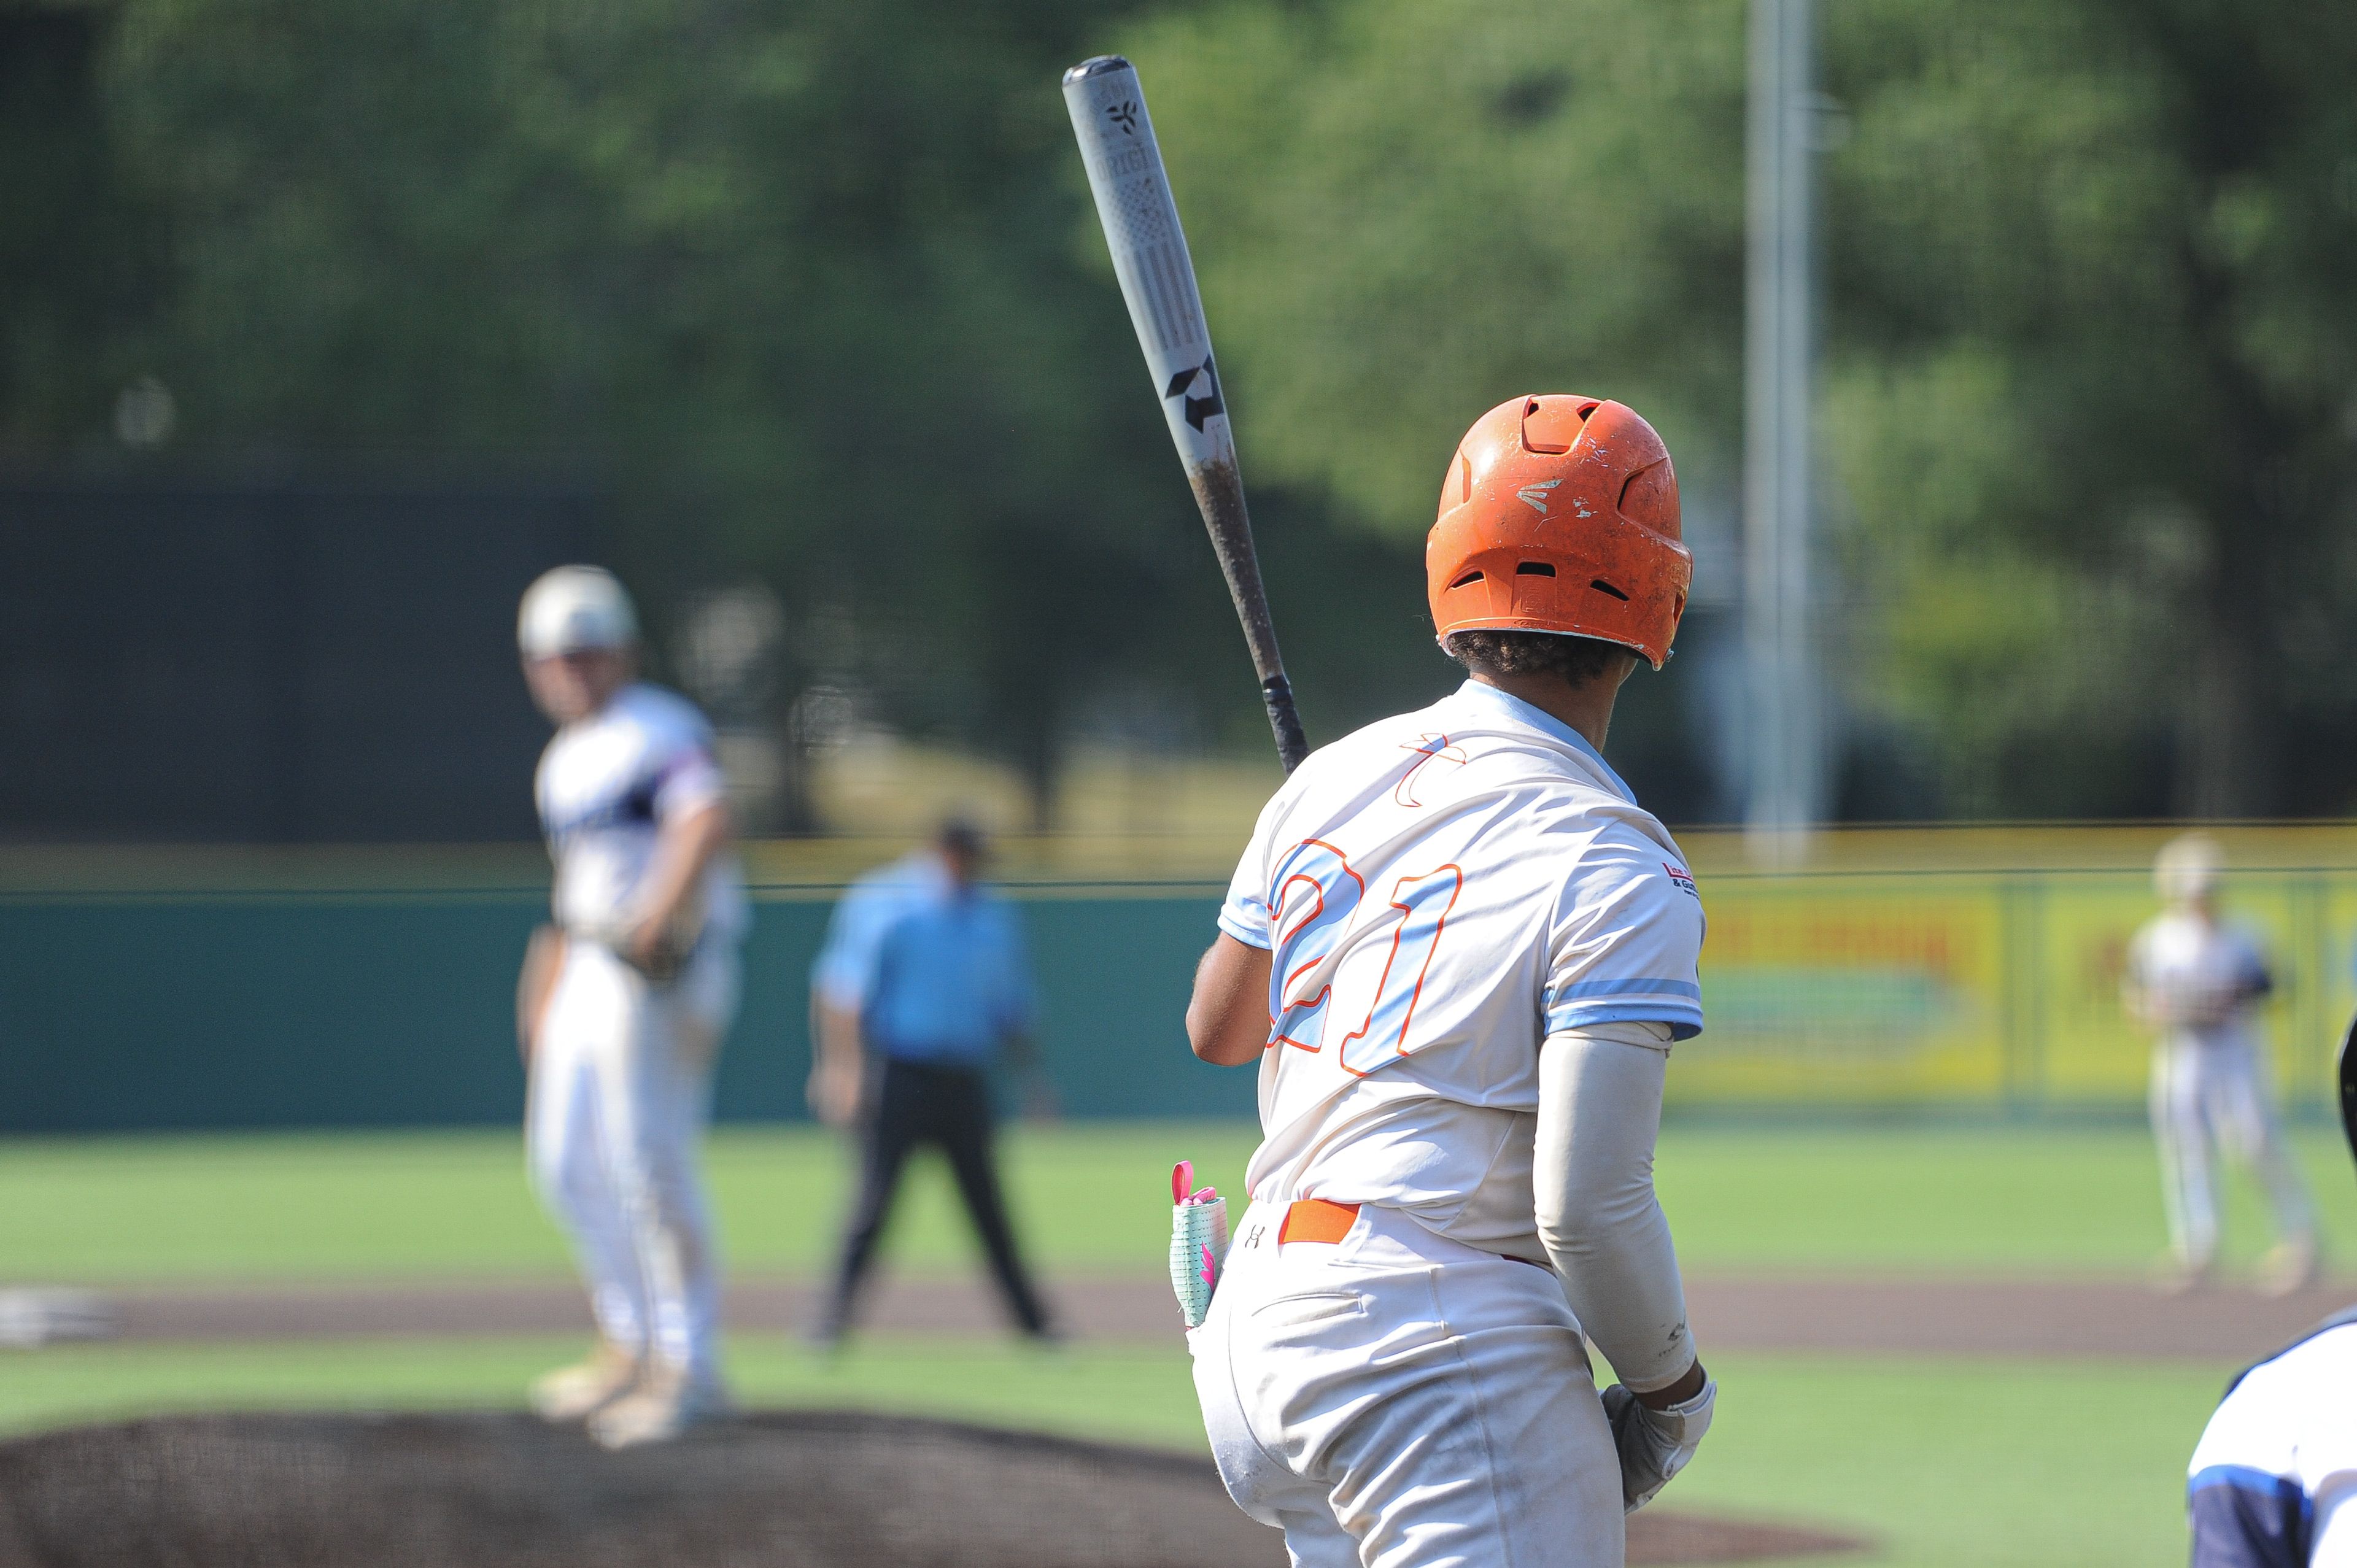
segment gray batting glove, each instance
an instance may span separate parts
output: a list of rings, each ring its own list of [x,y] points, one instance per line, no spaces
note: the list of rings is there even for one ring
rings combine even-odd
[[[1631,1513],[1652,1499],[1692,1458],[1710,1424],[1715,1405],[1716,1381],[1708,1378],[1700,1391],[1685,1401],[1657,1411],[1644,1404],[1631,1391],[1617,1383],[1608,1388],[1600,1397],[1613,1434],[1622,1475],[1624,1510]]]

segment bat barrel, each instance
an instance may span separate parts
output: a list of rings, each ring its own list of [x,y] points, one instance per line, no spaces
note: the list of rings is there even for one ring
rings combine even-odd
[[[1069,70],[1063,78],[1063,91],[1116,274],[1171,435],[1185,467],[1235,460],[1232,436],[1194,270],[1135,69],[1120,56],[1099,56]]]
[[[1220,381],[1190,257],[1136,71],[1125,59],[1109,54],[1086,60],[1065,72],[1062,89],[1122,293],[1173,440],[1202,514],[1243,630],[1282,759],[1289,773],[1308,749],[1272,627],[1238,473],[1230,415]]]

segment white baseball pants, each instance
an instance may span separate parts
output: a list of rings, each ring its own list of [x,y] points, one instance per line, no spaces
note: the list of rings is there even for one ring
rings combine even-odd
[[[2247,1163],[2267,1191],[2280,1237],[2303,1241],[2312,1237],[2314,1221],[2307,1193],[2281,1133],[2266,1062],[2253,1047],[2238,1041],[2207,1041],[2179,1036],[2163,1037],[2154,1047],[2148,1108],[2162,1169],[2165,1202],[2173,1251],[2186,1263],[2206,1267],[2214,1259],[2219,1240],[2219,1157],[2222,1152]]]
[[[1276,1242],[1285,1206],[1260,1203],[1241,1222],[1206,1323],[1189,1334],[1197,1388],[1218,1467],[1232,1498],[1253,1518],[1283,1529],[1292,1563],[1302,1568],[1621,1568],[1626,1542],[1618,1458],[1575,1318],[1554,1273],[1447,1240],[1398,1212],[1366,1206],[1340,1243]]]
[[[716,1372],[718,1294],[716,1256],[700,1169],[700,1139],[708,1117],[712,1062],[737,1005],[738,959],[731,946],[708,944],[671,987],[655,987],[607,950],[587,942],[571,942],[535,1041],[526,1111],[526,1155],[531,1176],[544,1204],[568,1233],[601,1335],[619,1348],[704,1376]]]

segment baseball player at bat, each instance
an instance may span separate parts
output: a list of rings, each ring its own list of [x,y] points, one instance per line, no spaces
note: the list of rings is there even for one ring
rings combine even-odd
[[[1249,1199],[1191,1349],[1205,1423],[1228,1493],[1252,1517],[1284,1530],[1292,1562],[1308,1568],[1601,1568],[1625,1562],[1624,1520],[1684,1466],[1710,1423],[1716,1392],[1690,1335],[1677,1259],[1650,1174],[1670,1049],[1703,1028],[1696,966],[1706,920],[1678,847],[1603,758],[1617,691],[1641,660],[1658,669],[1669,655],[1692,578],[1670,456],[1648,422],[1617,402],[1561,395],[1515,397],[1475,422],[1449,462],[1426,553],[1428,599],[1441,646],[1469,677],[1452,695],[1314,751],[1268,803],[1234,874],[1185,1020],[1195,1054],[1219,1065],[1259,1064],[1263,1140],[1246,1172]],[[1598,1395],[1582,1329],[1610,1360],[1619,1380]]]
[[[739,940],[748,922],[748,904],[732,854],[724,785],[705,721],[682,698],[636,680],[637,625],[630,599],[615,577],[596,567],[562,566],[539,578],[522,599],[518,636],[533,700],[558,729],[540,761],[534,793],[555,868],[553,924],[535,935],[519,989],[519,1033],[528,1069],[527,1158],[541,1199],[567,1232],[590,1297],[599,1341],[587,1361],[547,1374],[532,1388],[533,1407],[552,1422],[585,1421],[597,1442],[615,1449],[664,1440],[727,1406],[717,1363],[717,1271],[699,1162],[712,1066],[737,1003]]]

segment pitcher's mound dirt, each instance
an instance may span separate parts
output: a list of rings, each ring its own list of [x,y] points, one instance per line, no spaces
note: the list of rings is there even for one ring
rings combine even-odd
[[[1282,1568],[1281,1538],[1235,1511],[1203,1458],[872,1414],[793,1413],[748,1415],[663,1447],[608,1455],[580,1435],[515,1414],[194,1416],[70,1430],[0,1443],[0,1568]],[[1833,1534],[1648,1510],[1631,1520],[1631,1563],[1729,1563],[1837,1552],[1859,1543]]]

